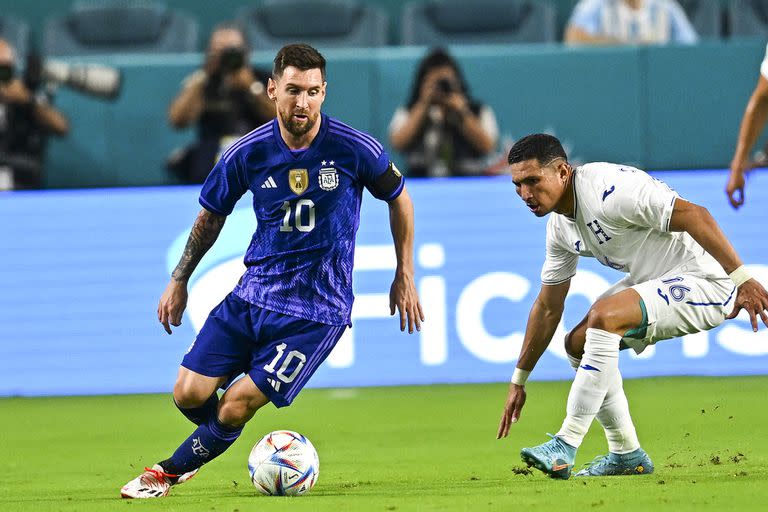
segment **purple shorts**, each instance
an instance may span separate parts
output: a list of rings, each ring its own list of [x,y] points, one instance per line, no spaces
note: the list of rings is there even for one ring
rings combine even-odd
[[[231,293],[212,310],[196,338],[182,360],[182,366],[197,373],[211,377],[227,377],[232,380],[242,373],[248,374],[259,389],[278,407],[288,406],[331,351],[346,329],[346,325],[328,325],[268,310],[249,303]]]

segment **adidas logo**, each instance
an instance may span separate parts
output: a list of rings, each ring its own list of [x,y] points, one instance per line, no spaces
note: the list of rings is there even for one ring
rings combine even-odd
[[[274,180],[270,175],[267,180],[261,185],[261,188],[277,188],[277,186]]]

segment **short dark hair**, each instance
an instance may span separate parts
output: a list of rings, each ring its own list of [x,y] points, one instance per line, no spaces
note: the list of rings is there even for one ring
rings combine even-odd
[[[532,159],[536,159],[541,164],[547,163],[557,158],[564,158],[567,162],[567,156],[559,140],[555,136],[540,133],[528,135],[517,141],[510,150],[508,156],[508,164],[512,164]]]
[[[317,68],[320,69],[323,81],[327,78],[325,70],[326,60],[316,49],[309,45],[305,44],[289,44],[280,49],[275,57],[272,74],[276,78],[281,77],[285,69],[291,65],[303,71]]]

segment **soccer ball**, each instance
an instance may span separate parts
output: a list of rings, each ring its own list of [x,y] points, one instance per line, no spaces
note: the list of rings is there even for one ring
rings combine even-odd
[[[319,475],[319,458],[313,445],[306,437],[296,432],[285,430],[271,432],[263,437],[251,450],[248,461],[248,466],[252,483],[259,492],[266,495],[294,496],[308,493],[316,482]]]

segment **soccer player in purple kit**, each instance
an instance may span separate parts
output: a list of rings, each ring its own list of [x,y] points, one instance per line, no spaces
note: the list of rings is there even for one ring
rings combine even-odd
[[[235,288],[211,313],[183,359],[172,395],[179,410],[199,427],[168,457],[126,484],[120,491],[123,498],[153,498],[167,495],[171,487],[194,476],[200,467],[229,448],[258,409],[270,402],[279,407],[288,406],[335,345],[350,322],[354,247],[363,189],[389,204],[390,222],[398,264],[390,291],[390,314],[399,311],[401,332],[419,330],[424,317],[414,283],[413,246],[413,207],[401,175],[377,140],[319,112],[326,95],[325,58],[313,48],[302,43],[284,46],[276,56],[267,94],[276,104],[277,118],[241,138],[225,151],[203,185],[200,200],[202,208],[192,228],[185,250],[158,305],[158,317],[168,333],[180,323],[187,299],[187,282],[203,255],[212,246],[239,198],[250,189],[258,225],[244,259],[247,269]],[[219,400],[217,390],[242,373],[246,375],[229,386]]]

